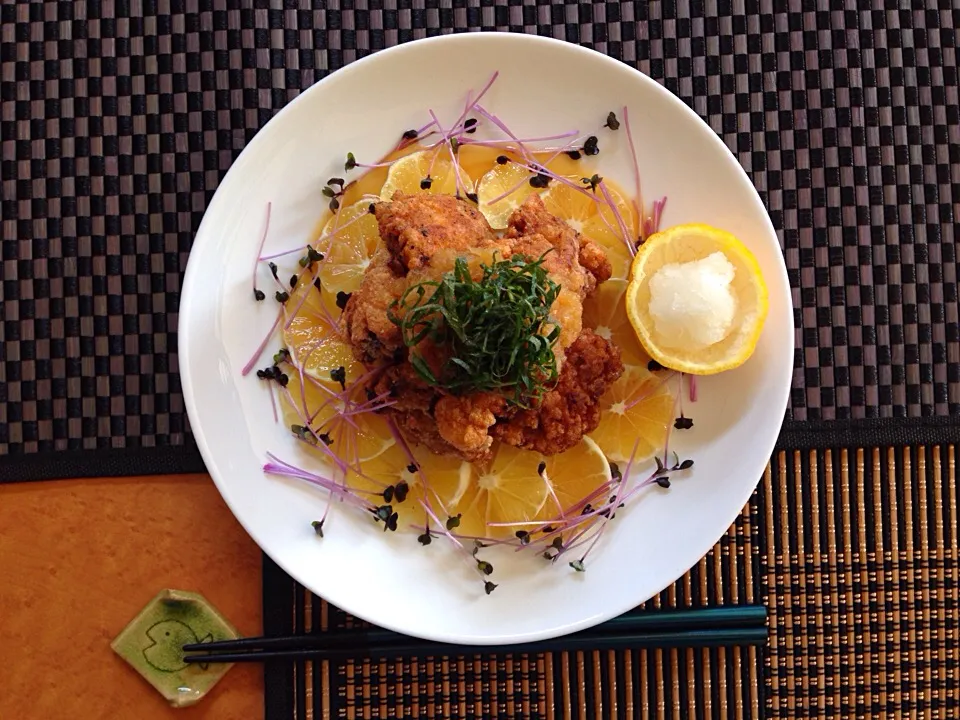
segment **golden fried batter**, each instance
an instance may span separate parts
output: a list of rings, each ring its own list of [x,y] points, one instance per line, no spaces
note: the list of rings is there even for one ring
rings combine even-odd
[[[577,268],[582,268],[588,272],[583,279],[577,282],[584,298],[590,295],[599,284],[609,279],[612,273],[612,267],[603,248],[596,243],[578,233],[566,223],[547,211],[539,195],[533,193],[509,218],[506,238],[521,238],[534,235],[541,236],[547,243],[556,248],[568,267],[573,265],[569,255],[575,254],[578,260]],[[573,291],[573,287],[561,283],[565,287]]]
[[[490,435],[490,429],[497,421],[497,416],[507,410],[507,402],[502,396],[491,392],[479,392],[463,396],[442,396],[436,404],[434,414],[439,434],[464,458],[470,460],[478,460],[488,456],[493,439]]]
[[[406,286],[404,279],[395,274],[390,266],[391,254],[383,247],[375,254],[366,270],[360,288],[353,293],[344,310],[342,325],[347,342],[351,345],[357,359],[367,365],[403,360],[404,350],[401,334],[397,326],[388,317],[389,306],[402,294]]]
[[[619,348],[586,328],[566,352],[566,361],[555,388],[546,393],[540,406],[534,409],[518,411],[513,417],[497,423],[492,429],[492,436],[508,444],[550,455],[562,452],[576,445],[584,435],[596,429],[600,420],[599,400],[609,386],[619,378],[623,371]]]
[[[512,215],[503,238],[497,237],[473,205],[446,195],[405,195],[398,192],[392,201],[375,204],[375,212],[385,246],[373,259],[358,290],[353,293],[344,312],[344,333],[358,359],[369,367],[382,367],[372,390],[378,395],[389,391],[393,405],[387,410],[410,439],[440,454],[455,454],[474,462],[488,459],[494,439],[547,454],[559,453],[573,446],[599,423],[598,399],[623,371],[618,349],[582,326],[582,300],[611,275],[610,264],[603,249],[580,235],[546,210],[538,195],[533,195]],[[561,335],[553,347],[560,379],[536,408],[521,410],[497,393],[482,391],[455,397],[427,384],[408,361],[409,353],[387,311],[409,286],[438,276],[452,268],[454,258],[469,254],[471,268],[492,259],[523,255],[530,259],[544,258],[544,268],[561,290],[551,310],[551,318],[561,326]],[[442,349],[421,343],[416,350],[436,371],[443,365]]]
[[[397,274],[404,275],[409,271],[425,267],[438,249],[450,249],[462,251],[496,242],[496,237],[483,216],[474,205],[449,195],[433,194],[406,195],[397,190],[391,202],[381,202],[374,205],[381,235],[391,256],[391,266]]]

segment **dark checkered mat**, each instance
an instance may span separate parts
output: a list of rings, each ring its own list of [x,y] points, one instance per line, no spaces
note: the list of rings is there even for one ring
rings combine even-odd
[[[798,346],[790,413],[792,421],[949,415],[960,412],[960,388],[955,213],[960,201],[960,117],[957,75],[960,9],[947,3],[847,2],[841,11],[826,2],[749,2],[523,3],[357,2],[301,3],[93,0],[85,3],[4,3],[0,9],[3,307],[0,328],[0,454],[34,457],[3,471],[5,479],[87,471],[148,472],[160,467],[200,469],[196,452],[140,453],[138,448],[193,448],[177,367],[176,325],[180,282],[195,230],[220,178],[259,127],[296,94],[332,70],[383,47],[457,28],[539,32],[594,47],[652,75],[707,119],[750,172],[781,235],[793,290]],[[54,451],[126,447],[128,453],[84,464],[83,454],[57,457]]]
[[[960,394],[956,214],[960,199],[960,113],[957,70],[960,9],[952,0],[696,0],[578,3],[411,0],[329,2],[194,0],[90,0],[0,4],[0,219],[3,271],[0,352],[0,480],[198,469],[177,374],[176,324],[180,281],[195,229],[221,177],[251,136],[295,95],[331,71],[380,48],[445,31],[493,29],[541,33],[596,48],[650,74],[706,118],[751,174],[781,235],[793,290],[798,347],[789,422],[780,446],[855,446],[956,439]],[[325,676],[274,674],[269,707],[352,716],[465,716],[570,717],[603,694],[618,716],[777,717],[956,717],[958,599],[955,449],[781,453],[744,516],[699,571],[701,592],[683,601],[711,602],[759,561],[759,589],[747,582],[733,601],[771,590],[774,636],[767,658],[725,652],[692,656],[631,655],[608,665],[560,656],[542,669],[505,655],[462,669],[358,665]],[[267,586],[265,616],[274,629],[305,619],[309,596],[275,577]],[[472,709],[450,712],[449,697]],[[351,621],[330,610],[325,620]]]

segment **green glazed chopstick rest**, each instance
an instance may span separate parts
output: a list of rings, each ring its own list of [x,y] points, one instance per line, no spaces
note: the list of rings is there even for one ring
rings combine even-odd
[[[235,639],[239,636],[235,628],[202,596],[196,593],[166,589],[153,598],[111,643],[112,649],[136,670],[174,707],[184,707],[194,704],[204,697],[233,665],[214,663],[200,665],[184,663],[182,646],[189,643],[203,643]]]

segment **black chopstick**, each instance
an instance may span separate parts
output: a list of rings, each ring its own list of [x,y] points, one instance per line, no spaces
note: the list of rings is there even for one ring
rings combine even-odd
[[[558,650],[584,650],[686,647],[713,647],[729,645],[759,645],[766,641],[766,607],[752,605],[661,611],[631,612],[590,629],[551,640],[502,646],[477,645],[467,646],[424,641],[379,628],[352,631],[320,632],[304,635],[270,638],[250,638],[213,643],[184,645],[184,651],[204,653],[184,656],[185,662],[259,662],[267,660],[305,658],[335,660],[370,657],[482,655],[498,652],[525,653]]]
[[[195,655],[184,655],[184,661],[190,663],[260,662],[281,659],[305,659],[339,661],[354,659],[408,656],[427,657],[450,657],[484,655],[503,653],[538,653],[552,651],[639,649],[698,648],[729,646],[752,646],[765,644],[767,637],[767,627],[754,628],[732,628],[686,631],[631,633],[615,635],[571,635],[547,641],[499,646],[482,645],[466,646],[412,641],[405,644],[391,644],[379,646],[359,646],[353,649],[325,649],[316,647],[284,650]]]

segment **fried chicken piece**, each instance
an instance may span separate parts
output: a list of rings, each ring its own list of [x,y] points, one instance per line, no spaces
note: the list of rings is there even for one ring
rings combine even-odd
[[[579,337],[582,327],[582,303],[591,288],[595,286],[595,279],[584,270],[579,261],[580,244],[576,232],[565,223],[547,212],[539,195],[532,195],[510,216],[504,240],[510,243],[511,254],[520,254],[532,259],[542,258],[543,266],[548,272],[550,279],[560,285],[561,291],[550,312],[560,326],[561,335],[553,347],[558,369],[562,371],[566,349]]]
[[[359,289],[351,295],[344,312],[343,330],[357,358],[366,365],[383,367],[372,389],[378,395],[389,392],[393,405],[387,410],[407,437],[439,454],[454,454],[475,462],[489,458],[493,439],[552,455],[573,446],[599,423],[598,399],[623,370],[617,348],[582,327],[582,302],[598,283],[609,278],[610,266],[602,249],[547,212],[539,196],[534,195],[512,214],[504,238],[497,238],[474,206],[449,196],[396,194],[391,202],[377,203],[375,209],[385,247],[373,257]],[[437,278],[452,267],[455,257],[467,255],[473,271],[480,272],[480,264],[520,254],[532,259],[541,258],[550,278],[562,287],[550,315],[562,328],[554,349],[559,375],[557,387],[546,393],[539,407],[521,411],[498,393],[478,392],[452,397],[424,381],[411,364],[398,327],[388,318],[391,307],[411,284]],[[446,360],[446,347],[434,347],[425,339],[415,350],[437,374]]]
[[[493,393],[476,393],[460,397],[444,395],[426,383],[407,362],[387,367],[376,381],[371,391],[377,395],[388,393],[393,404],[388,411],[408,437],[438,454],[457,455],[469,460],[480,460],[488,457],[492,440],[488,433],[489,428],[497,419],[497,414],[509,414],[504,398]]]
[[[429,450],[438,455],[448,455],[459,456],[459,452],[439,434],[437,424],[433,416],[428,413],[413,410],[396,412],[391,408],[391,415],[397,426],[408,440]]]
[[[374,384],[372,392],[376,395],[389,394],[391,405],[387,411],[406,437],[438,454],[445,455],[457,454],[457,449],[440,435],[436,421],[433,416],[434,407],[442,396],[435,389],[424,382],[409,363],[403,362],[388,367],[379,375]]]
[[[438,249],[449,249],[464,251],[494,243],[498,240],[486,220],[473,204],[449,195],[433,194],[407,195],[397,190],[390,202],[376,203],[374,207],[381,235],[391,256],[391,267],[399,275],[425,267]]]
[[[556,249],[563,265],[572,270],[575,266],[570,257],[572,253],[577,256],[576,270],[586,270],[586,276],[576,282],[577,289],[584,298],[592,293],[598,285],[609,279],[612,273],[612,267],[602,247],[593,241],[579,234],[565,222],[553,215],[547,210],[538,194],[533,194],[518,208],[512,214],[508,221],[508,229],[504,238],[523,238],[527,236],[539,236]],[[574,287],[562,280],[556,280],[566,288],[574,291]],[[575,279],[566,276],[566,280]],[[523,251],[515,248],[515,252]]]
[[[351,296],[344,309],[342,320],[343,333],[356,358],[366,365],[377,365],[386,362],[396,362],[403,359],[405,350],[399,328],[389,319],[388,312],[392,303],[401,296],[406,286],[404,278],[397,276],[390,266],[391,256],[385,248],[375,254],[367,268],[360,286]]]
[[[546,393],[539,407],[517,412],[513,417],[493,426],[491,430],[493,437],[513,446],[537,451],[547,455],[557,454],[573,447],[588,433],[596,429],[600,420],[599,400],[610,385],[618,379],[623,371],[619,348],[587,328],[567,351],[566,361],[555,388]]]
[[[385,368],[377,377],[373,385],[373,392],[377,395],[388,393],[393,404],[390,409],[394,411],[405,412],[420,412],[431,415],[439,396],[436,389],[426,383],[417,373],[413,366],[406,362],[402,362]]]
[[[442,396],[434,407],[434,416],[439,434],[464,458],[471,461],[484,459],[489,456],[493,439],[489,433],[490,427],[496,423],[498,414],[504,413],[507,408],[507,402],[502,396],[492,392],[478,392],[463,396]]]
[[[587,295],[592,294],[596,287],[609,279],[612,274],[612,265],[603,247],[594,241],[580,234],[579,261],[581,265],[594,280],[592,286],[588,283]]]

